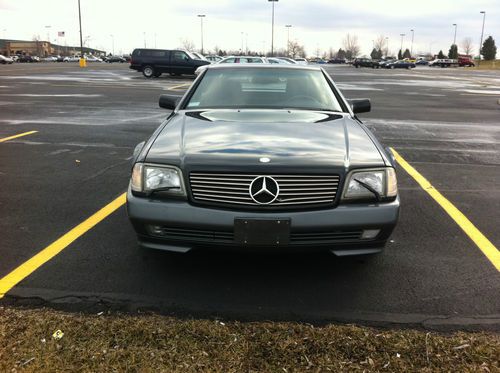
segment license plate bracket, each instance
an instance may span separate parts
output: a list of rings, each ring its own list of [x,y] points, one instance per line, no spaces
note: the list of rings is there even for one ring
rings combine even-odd
[[[291,220],[288,218],[263,219],[247,218],[236,218],[234,221],[234,235],[236,243],[245,246],[279,246],[288,245],[290,241],[290,226]]]

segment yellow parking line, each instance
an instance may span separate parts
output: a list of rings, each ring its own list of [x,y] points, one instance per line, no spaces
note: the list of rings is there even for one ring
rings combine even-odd
[[[36,133],[39,131],[30,131],[28,132],[27,132],[15,135],[0,139],[0,143],[7,141],[24,136]]]
[[[166,88],[169,90],[181,88],[187,86],[191,85],[189,84],[191,83],[185,83],[178,85]]]
[[[4,277],[0,279],[0,300],[10,290],[20,282],[58,254],[73,242],[115,211],[126,203],[126,194],[124,193],[117,198],[65,234],[41,251],[27,261],[22,264]]]
[[[391,148],[395,156],[398,163],[409,175],[413,177],[418,184],[442,207],[455,222],[470,238],[478,247],[500,273],[500,252],[474,225],[467,217],[435,188],[431,185],[429,181],[414,168],[396,151]]]

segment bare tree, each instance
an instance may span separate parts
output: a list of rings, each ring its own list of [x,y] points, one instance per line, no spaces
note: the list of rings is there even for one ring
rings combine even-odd
[[[471,38],[469,37],[465,38],[464,38],[460,44],[460,46],[463,51],[466,55],[470,55],[473,53],[474,49],[473,42]]]
[[[383,55],[387,56],[388,55],[388,51],[387,40],[385,36],[381,35],[377,37],[374,43],[374,49],[377,51],[381,51]]]
[[[182,39],[181,42],[181,48],[186,50],[188,51],[192,51],[195,49],[195,45],[193,41],[189,39]]]
[[[344,49],[346,50],[346,55],[347,59],[351,59],[357,57],[360,51],[360,48],[358,42],[358,38],[356,35],[352,35],[348,33],[344,39],[343,42]]]
[[[304,51],[304,47],[302,45],[301,46],[297,40],[293,40],[295,41],[290,41],[288,44],[288,48],[290,57],[294,58],[300,56],[300,57],[304,57],[305,53]]]

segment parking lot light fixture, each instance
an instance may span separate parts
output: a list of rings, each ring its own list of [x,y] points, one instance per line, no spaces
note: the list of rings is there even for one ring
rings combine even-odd
[[[274,7],[275,7],[274,3],[279,1],[277,0],[269,0],[267,1],[272,3],[272,29],[271,46],[271,56],[274,56]]]
[[[401,39],[401,45],[400,49],[402,55],[403,53],[402,49],[403,47],[403,42],[404,36],[407,34],[402,33],[401,35],[400,33]]]
[[[480,11],[480,14],[483,14],[483,18],[482,27],[480,43],[479,48],[479,55],[478,66],[479,66],[481,59],[481,51],[483,42],[484,30],[485,20],[485,16],[486,12],[484,11]]]
[[[204,53],[204,48],[203,41],[204,43],[203,32],[203,18],[207,16],[204,14],[199,14],[196,16],[200,18],[201,26],[201,52],[202,56]]]
[[[112,53],[113,57],[115,55],[114,48],[114,36],[112,33],[110,36],[112,40]]]
[[[457,29],[457,25],[455,22],[453,25],[455,29],[454,32],[454,38],[453,45],[456,45],[456,41]]]
[[[389,54],[390,53],[389,48],[389,37],[384,38],[386,39],[386,56],[385,56],[386,58]]]

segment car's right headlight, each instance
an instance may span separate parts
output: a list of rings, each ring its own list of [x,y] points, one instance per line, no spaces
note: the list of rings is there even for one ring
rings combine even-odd
[[[181,170],[173,166],[153,165],[140,163],[136,163],[133,168],[131,179],[131,189],[134,191],[149,194],[159,191],[174,195],[185,195],[185,190]]]
[[[391,167],[379,169],[355,170],[348,174],[342,198],[344,200],[353,200],[376,199],[376,200],[391,199],[396,197],[398,191],[397,186],[397,180],[395,170]]]

